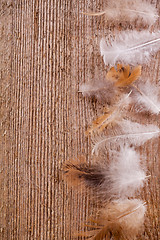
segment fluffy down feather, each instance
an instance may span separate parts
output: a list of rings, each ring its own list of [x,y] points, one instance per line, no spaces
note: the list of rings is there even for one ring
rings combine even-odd
[[[114,1],[116,0],[112,0],[108,1],[107,6],[105,10],[98,13],[84,13],[84,14],[92,16],[100,16],[105,14],[106,18],[109,23],[112,22],[114,23],[119,22],[123,23],[124,22],[132,22],[136,21],[137,25],[142,23],[145,25],[152,25],[158,18],[158,12],[155,6],[151,4],[144,0],[122,0]]]
[[[117,69],[113,67],[109,69],[108,73],[107,71],[106,79],[103,80],[99,79],[95,80],[95,82],[89,83],[87,83],[80,85],[79,92],[82,92],[83,96],[85,96],[95,98],[99,101],[104,103],[111,104],[112,101],[116,102],[117,98],[121,95],[123,89],[127,88],[129,86],[139,78],[141,74],[141,66],[136,66],[133,70],[132,68],[131,70],[129,65],[125,66],[126,65],[117,64]]]
[[[144,171],[141,167],[139,154],[132,148],[126,147],[120,150],[116,155],[114,161],[109,164],[103,163],[99,164],[99,162],[90,166],[86,163],[82,163],[76,164],[69,163],[65,165],[65,172],[69,178],[68,178],[73,185],[75,181],[81,183],[82,186],[87,189],[93,189],[94,191],[100,199],[104,199],[105,202],[111,199],[115,199],[119,198],[124,199],[124,198],[134,196],[139,189],[143,187],[146,176]]]
[[[148,31],[144,30],[140,32],[134,30],[132,31],[124,31],[120,33],[115,36],[115,39],[110,42],[106,39],[102,39],[100,43],[100,47],[101,55],[103,56],[104,62],[107,65],[115,65],[116,62],[119,61],[123,63],[135,65],[138,64],[144,64],[148,61],[150,60],[151,55],[157,52],[160,48],[160,32],[152,33]]]
[[[109,166],[109,176],[112,181],[112,184],[111,195],[120,198],[134,196],[135,192],[139,189],[143,187],[144,181],[146,177],[145,173],[142,169],[140,165],[140,157],[138,153],[132,148],[126,146],[123,148],[121,148],[120,152],[117,152],[117,156],[116,156],[115,160],[112,161]]]

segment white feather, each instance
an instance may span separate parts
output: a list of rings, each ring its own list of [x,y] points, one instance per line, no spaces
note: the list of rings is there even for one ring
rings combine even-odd
[[[109,166],[109,170],[107,178],[109,177],[111,180],[112,185],[110,190],[111,192],[111,196],[114,196],[118,198],[122,198],[134,196],[137,190],[138,190],[143,187],[146,176],[145,172],[143,171],[140,165],[140,157],[138,153],[132,148],[125,146],[127,147],[121,148],[121,149],[119,153],[117,155],[114,161],[111,162]]]
[[[155,6],[151,4],[144,0],[122,0],[114,1],[116,0],[112,0],[108,1],[106,9],[104,11],[95,13],[83,13],[90,16],[100,16],[105,14],[106,18],[109,23],[112,22],[122,22],[120,23],[127,22],[134,22],[136,19],[136,24],[140,24],[142,23],[145,25],[152,25],[156,21],[159,16],[158,17],[158,12]]]
[[[106,15],[112,15],[111,17],[115,22],[115,18],[118,21],[128,21],[132,22],[136,20],[136,22],[137,24],[142,22],[145,24],[151,25],[156,21],[158,17],[158,13],[156,7],[144,0],[120,0],[118,1],[112,0],[108,2],[108,7],[110,8],[106,10]]]
[[[109,40],[102,39],[100,43],[100,51],[106,65],[115,65],[116,62],[119,61],[126,64],[130,64],[134,65],[139,64],[144,64],[150,59],[151,55],[152,54],[156,53],[160,48],[160,32],[155,33],[151,33],[148,31],[144,30],[140,32],[134,30],[132,31],[124,31],[120,33],[115,36],[115,39],[110,42],[109,41]]]
[[[113,87],[113,82],[105,80],[103,81],[98,79],[98,80],[95,81],[95,83],[87,83],[80,85],[79,90],[79,92],[82,92],[83,96],[92,97],[96,98],[97,100],[101,102],[105,102],[110,103],[113,98],[114,98],[115,94],[115,90],[116,90],[114,86]]]
[[[136,88],[138,91],[133,95],[133,99],[135,103],[136,107],[136,110],[141,112],[146,111],[148,111],[154,114],[157,114],[157,116],[160,112],[160,104],[159,89],[158,83],[156,87],[153,82],[151,85],[151,83],[147,81],[146,83],[141,83],[138,85],[138,89],[136,86]]]
[[[92,150],[92,154],[95,153],[97,154],[99,148],[104,146],[104,144],[106,145],[112,142],[117,142],[117,144],[121,145],[122,143],[126,143],[136,145],[134,146],[139,146],[145,143],[146,141],[158,136],[160,133],[160,129],[156,126],[151,124],[145,125],[144,125],[134,122],[127,120],[122,120],[119,124],[121,129],[121,133],[119,135],[113,136],[108,136],[102,139],[95,144]]]

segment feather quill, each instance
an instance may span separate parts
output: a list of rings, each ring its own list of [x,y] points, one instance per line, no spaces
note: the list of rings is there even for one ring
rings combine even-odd
[[[97,154],[99,148],[112,142],[118,142],[119,145],[127,142],[136,146],[139,146],[143,144],[147,141],[158,136],[160,133],[160,129],[156,126],[151,124],[145,125],[140,124],[136,122],[134,122],[127,120],[121,120],[123,121],[119,122],[120,130],[120,134],[118,135],[112,136],[108,136],[95,143],[95,144],[92,150],[92,154],[95,153]]]
[[[141,112],[148,111],[154,114],[157,114],[157,116],[160,112],[160,102],[159,91],[159,87],[157,83],[157,87],[153,82],[151,85],[151,83],[147,81],[146,83],[142,83],[138,84],[138,87],[134,85],[132,85],[136,88],[137,92],[135,94],[134,92],[133,98],[132,98],[135,103],[135,107],[137,111]]]
[[[124,31],[120,33],[115,36],[115,39],[110,42],[106,40],[103,38],[100,42],[100,51],[106,65],[110,65],[114,66],[118,60],[119,61],[122,62],[126,64],[136,65],[137,64],[144,64],[148,61],[150,60],[151,55],[157,52],[160,48],[160,32],[152,33],[148,31],[144,30],[140,32],[139,32],[135,30],[131,31]]]
[[[102,209],[99,213],[98,218],[95,222],[96,222],[96,226],[95,224],[92,226],[93,230],[87,232],[87,234],[90,238],[88,239],[100,240],[107,239],[111,239],[111,236],[112,238],[117,240],[122,239],[129,240],[134,239],[141,229],[144,223],[144,218],[146,210],[146,208],[145,203],[138,199],[133,199],[131,200],[128,199],[124,200],[120,200],[114,201],[106,205],[106,207]]]
[[[91,16],[100,16],[105,14],[106,16],[107,21],[112,22],[122,22],[120,23],[127,22],[132,22],[137,21],[137,24],[142,23],[145,25],[152,25],[157,20],[159,16],[156,7],[144,0],[122,0],[116,1],[112,0],[107,3],[107,6],[105,10],[98,13],[83,13],[83,14]]]
[[[111,199],[124,198],[134,196],[137,191],[142,188],[146,179],[146,175],[140,164],[140,157],[138,153],[132,148],[126,146],[116,153],[115,158],[109,165],[105,163],[99,164],[99,161],[91,166],[86,163],[81,163],[77,164],[69,163],[65,165],[65,172],[70,178],[70,182],[74,184],[75,179],[78,182],[87,190],[87,188],[94,190],[94,191],[100,199],[104,199],[105,202]]]

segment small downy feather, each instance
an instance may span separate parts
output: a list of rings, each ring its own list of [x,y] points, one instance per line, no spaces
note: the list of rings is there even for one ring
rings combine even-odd
[[[103,163],[99,164],[98,162],[90,166],[86,163],[73,164],[71,163],[66,164],[65,169],[65,173],[70,176],[70,180],[74,185],[75,180],[81,184],[84,188],[92,189],[97,195],[100,199],[104,199],[106,201],[113,199],[121,198],[122,199],[128,197],[134,196],[137,191],[142,188],[146,179],[145,173],[140,164],[140,157],[138,153],[132,148],[126,146],[120,150],[116,155],[114,161],[110,164]]]
[[[87,83],[80,85],[79,92],[82,92],[83,96],[85,96],[97,99],[100,102],[110,104],[118,99],[121,94],[123,87],[124,89],[127,87],[137,80],[140,77],[141,73],[141,66],[138,66],[131,70],[129,65],[125,66],[126,65],[117,64],[117,70],[113,67],[109,70],[106,76],[106,79],[102,80],[98,79],[93,83]]]
[[[114,83],[110,81],[105,80],[107,79],[102,80],[98,79],[93,83],[87,83],[80,85],[79,92],[83,92],[82,93],[84,97],[89,97],[97,99],[100,102],[110,104],[112,100],[113,99],[114,99],[116,93],[116,89],[114,87]]]
[[[106,65],[110,65],[113,66],[115,65],[117,61],[119,61],[125,64],[137,65],[138,64],[146,64],[150,59],[151,55],[157,52],[160,48],[160,32],[152,33],[148,31],[144,30],[140,32],[134,30],[132,31],[124,31],[116,35],[114,40],[111,41],[111,42],[104,39],[101,40],[100,45],[100,51]]]
[[[158,18],[158,12],[155,6],[151,4],[144,0],[121,0],[117,1],[111,0],[112,1],[108,1],[107,6],[105,10],[98,13],[83,13],[83,14],[91,16],[100,16],[105,14],[106,18],[109,23],[111,22],[115,23],[116,22],[122,22],[120,23],[127,22],[132,22],[136,21],[137,25],[142,23],[145,25],[152,25]]]
[[[128,199],[124,200],[120,200],[114,201],[106,205],[106,207],[102,209],[99,213],[98,218],[96,221],[92,221],[97,224],[92,224],[91,227],[94,230],[87,231],[86,236],[90,237],[89,239],[99,240],[110,239],[112,238],[116,240],[133,240],[140,231],[142,229],[144,222],[144,218],[146,210],[146,207],[144,202],[138,199],[133,199],[131,200]]]
[[[86,132],[86,136],[87,135],[92,132],[97,130],[99,131],[102,131],[110,124],[116,123],[118,120],[118,123],[123,116],[125,112],[124,109],[128,106],[130,102],[130,98],[129,97],[132,91],[128,94],[124,94],[122,99],[118,100],[120,101],[112,107],[111,108],[108,112],[100,116],[95,120],[92,123],[91,127],[88,128]]]
[[[147,111],[158,115],[160,112],[160,99],[159,92],[160,86],[153,84],[155,83],[151,83],[148,81],[144,82],[146,83],[141,83],[135,86],[136,85],[133,85],[137,91],[134,93],[133,98],[132,98],[135,103],[135,109],[140,112],[142,112]]]
[[[127,120],[122,120],[119,124],[120,130],[119,128],[120,133],[119,135],[109,136],[105,137],[97,142],[95,144],[92,150],[92,154],[95,153],[97,154],[99,149],[100,148],[112,142],[117,142],[120,146],[120,144],[128,142],[130,144],[132,144],[136,146],[139,146],[143,144],[147,141],[158,136],[160,133],[160,129],[156,126],[152,124],[144,125],[134,122]]]

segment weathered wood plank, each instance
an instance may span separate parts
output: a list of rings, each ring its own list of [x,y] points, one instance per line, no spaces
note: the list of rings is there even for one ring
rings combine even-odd
[[[102,112],[102,106],[83,97],[78,91],[80,84],[91,79],[105,77],[106,68],[99,52],[99,42],[102,36],[110,32],[113,28],[108,29],[103,17],[95,18],[82,15],[81,12],[101,10],[105,5],[105,1],[99,0],[92,1],[48,0],[19,0],[13,1],[3,0],[1,6],[1,57],[3,64],[1,65],[2,107],[1,115],[2,119],[2,136],[1,189],[1,233],[2,239],[73,239],[73,229],[78,230],[83,229],[83,224],[94,210],[87,196],[79,196],[64,183],[61,171],[63,163],[69,159],[84,155],[88,162],[92,161],[91,152],[91,139],[84,135],[86,128],[96,116]],[[160,216],[159,208],[160,202],[160,154],[159,150],[160,140],[156,139],[144,145],[140,152],[147,157],[147,167],[152,176],[148,184],[140,196],[148,202],[148,210],[145,225],[145,231],[138,239],[155,240],[160,238],[160,228],[159,224]],[[159,63],[160,55],[158,52],[149,65],[143,67],[143,77],[149,77],[155,81],[159,81]],[[147,120],[160,125],[159,117],[152,117]],[[160,4],[158,0],[153,2],[160,10]]]

